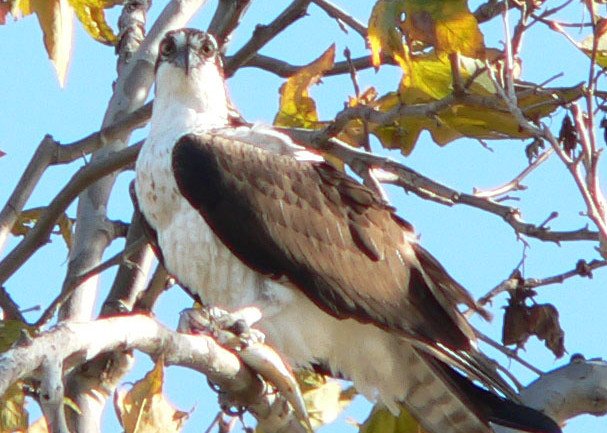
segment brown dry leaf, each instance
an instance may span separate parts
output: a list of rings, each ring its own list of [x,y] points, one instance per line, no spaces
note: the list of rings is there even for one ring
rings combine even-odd
[[[302,68],[288,79],[280,88],[280,96],[279,111],[274,120],[274,124],[278,126],[310,128],[314,129],[319,127],[318,116],[315,102],[309,95],[308,89],[312,85],[317,83],[327,70],[333,66],[335,57],[335,45],[332,45],[317,59]]]
[[[29,0],[29,6],[32,12],[36,13],[41,27],[44,34],[44,44],[50,59],[55,67],[60,86],[64,86],[71,53],[72,41],[74,11],[68,0]],[[22,7],[24,14],[27,10]]]
[[[369,416],[360,427],[359,433],[425,433],[425,432],[420,425],[403,406],[399,415],[400,416],[395,416],[384,407],[380,407],[376,405]]]
[[[557,309],[551,304],[542,304],[540,305],[534,305],[530,307],[529,316],[530,329],[539,339],[544,341],[547,348],[551,350],[558,359],[565,354],[564,339],[564,332],[561,327],[559,321],[559,314]]]
[[[188,413],[177,410],[169,403],[162,393],[163,385],[163,361],[159,360],[153,369],[142,379],[134,384],[129,391],[117,391],[114,405],[118,418],[126,433],[171,433],[180,431],[188,417]]]
[[[514,344],[518,348],[522,348],[530,336],[534,335],[539,339],[544,341],[547,348],[552,351],[557,358],[561,357],[565,354],[564,339],[564,332],[560,326],[558,310],[552,304],[537,304],[530,306],[525,305],[524,301],[525,297],[515,297],[509,301],[509,305],[505,309],[504,322],[502,334],[502,341],[504,345],[509,345]]]
[[[404,69],[409,55],[407,46],[403,42],[402,34],[400,30],[401,16],[405,10],[406,4],[405,0],[378,0],[374,6],[369,19],[368,28],[368,38],[372,53],[372,63],[377,70],[381,63],[381,53],[392,56]]]

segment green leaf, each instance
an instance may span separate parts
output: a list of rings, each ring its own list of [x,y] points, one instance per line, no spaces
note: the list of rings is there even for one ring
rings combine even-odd
[[[331,45],[318,59],[305,66],[287,80],[280,88],[280,98],[279,111],[274,120],[274,124],[278,126],[310,128],[319,128],[318,116],[315,102],[309,95],[308,89],[311,85],[316,84],[326,71],[330,69],[334,64],[335,52],[335,45]]]

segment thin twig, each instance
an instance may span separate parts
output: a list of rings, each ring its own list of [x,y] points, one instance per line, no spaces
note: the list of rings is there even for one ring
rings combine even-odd
[[[537,168],[551,156],[553,152],[552,147],[538,156],[533,163],[530,164],[514,178],[508,182],[496,188],[486,190],[482,190],[474,188],[473,193],[474,196],[482,198],[492,198],[503,195],[511,191],[516,191],[526,189],[521,183],[525,177],[526,177]]]
[[[337,6],[330,2],[326,0],[312,0],[313,3],[323,10],[330,16],[341,22],[345,23],[354,30],[361,36],[365,39],[367,38],[367,29],[364,24],[360,22],[355,18]]]
[[[34,325],[35,328],[41,328],[47,325],[53,317],[58,309],[71,295],[74,289],[90,278],[103,272],[111,267],[119,265],[124,262],[129,260],[130,255],[136,251],[141,245],[145,245],[145,239],[141,238],[138,242],[132,244],[128,247],[92,269],[77,277],[69,281],[66,281],[59,296],[55,298],[39,318]]]
[[[475,329],[475,333],[477,338],[493,347],[499,351],[503,353],[510,358],[516,361],[538,375],[542,375],[543,372],[534,366],[517,355],[515,351],[503,346],[481,332]],[[517,382],[519,390],[522,388],[521,384]]]

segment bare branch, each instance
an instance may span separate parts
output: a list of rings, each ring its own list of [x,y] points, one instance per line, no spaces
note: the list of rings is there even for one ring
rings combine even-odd
[[[488,190],[479,190],[475,188],[473,190],[473,195],[477,197],[486,198],[492,198],[501,196],[511,191],[525,190],[527,188],[520,183],[524,180],[523,179],[548,159],[553,154],[553,149],[549,149],[536,158],[534,162],[530,164],[514,178],[510,181],[496,188]]]
[[[262,69],[284,78],[288,78],[299,70],[304,66],[293,65],[281,60],[259,54],[255,54],[241,67],[254,67]],[[335,63],[332,68],[325,72],[324,76],[329,76],[340,75],[349,73],[350,65],[349,61],[341,61]],[[351,64],[357,70],[367,69],[373,67],[370,56],[368,56],[352,59]],[[394,61],[382,55],[382,64],[393,64]]]
[[[3,313],[1,319],[2,320],[17,320],[24,323],[27,323],[21,312],[19,307],[13,300],[9,294],[4,287],[0,286],[0,307]]]
[[[561,425],[571,418],[583,414],[589,414],[599,416],[607,414],[607,363],[599,359],[585,360],[581,355],[573,355],[570,363],[562,367],[542,375],[535,381],[526,387],[520,394],[522,401],[530,407],[541,410]]]
[[[251,0],[219,0],[215,13],[208,28],[208,32],[214,35],[220,47],[222,47],[222,52],[225,50],[231,34],[238,26],[243,16],[246,12],[251,4]]]
[[[352,16],[329,1],[325,0],[312,0],[313,3],[323,10],[330,16],[337,20],[338,22],[342,22],[346,24],[357,32],[361,36],[366,40],[367,36],[367,29],[365,25],[360,22]]]
[[[114,153],[103,159],[93,162],[77,171],[68,183],[48,205],[45,213],[23,239],[0,263],[0,285],[13,275],[34,252],[46,243],[58,218],[76,198],[78,194],[93,182],[118,170],[130,164],[134,163],[142,143],[140,142],[135,145]]]
[[[7,237],[44,172],[49,166],[69,163],[100,148],[105,143],[112,140],[116,137],[127,133],[136,128],[144,125],[150,119],[152,106],[151,102],[133,112],[109,126],[84,138],[70,144],[62,145],[48,135],[42,140],[11,195],[0,213],[0,252],[3,247]]]
[[[306,15],[307,9],[311,0],[294,0],[277,18],[267,25],[258,25],[255,29],[251,38],[242,48],[226,61],[225,73],[227,77],[232,76],[236,70],[246,63],[252,57],[265,45],[282,31],[294,22]]]
[[[209,336],[181,334],[170,330],[146,315],[128,315],[96,320],[92,322],[65,322],[21,345],[17,345],[0,355],[0,394],[4,393],[10,385],[21,379],[39,376],[41,367],[45,377],[61,380],[63,370],[73,369],[102,355],[137,350],[144,352],[156,359],[162,356],[166,365],[178,365],[196,370],[206,375],[210,381],[220,386],[234,404],[245,406],[258,418],[260,425],[277,427],[275,422],[279,421],[285,431],[302,431],[294,417],[281,420],[276,419],[277,413],[273,406],[278,403],[281,408],[285,401],[275,394],[264,394],[262,385],[256,375],[252,374],[232,351],[224,349]]]
[[[387,174],[382,177],[378,171],[373,171],[379,181],[396,185],[423,198],[448,206],[463,204],[500,216],[513,228],[516,233],[546,241],[554,242],[587,240],[594,241],[598,240],[598,233],[585,228],[572,231],[552,231],[540,226],[524,222],[521,218],[520,211],[513,207],[503,205],[494,201],[458,191],[437,182],[393,160],[350,147],[336,139],[329,139],[325,141],[325,132],[301,130],[285,129],[285,132],[295,139],[306,143],[311,147],[328,152],[336,156],[346,163],[358,174],[362,177],[369,167],[383,170]],[[367,107],[362,106],[347,110],[361,109],[363,115],[373,111]]]

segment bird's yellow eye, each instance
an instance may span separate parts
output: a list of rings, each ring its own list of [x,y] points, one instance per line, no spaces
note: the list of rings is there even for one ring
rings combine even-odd
[[[212,56],[216,53],[217,47],[215,42],[211,39],[208,38],[203,41],[200,49],[201,53],[207,57],[211,57]]]
[[[161,43],[159,49],[161,55],[166,57],[171,55],[175,52],[176,48],[175,42],[174,39],[169,37],[170,38],[165,38]]]

